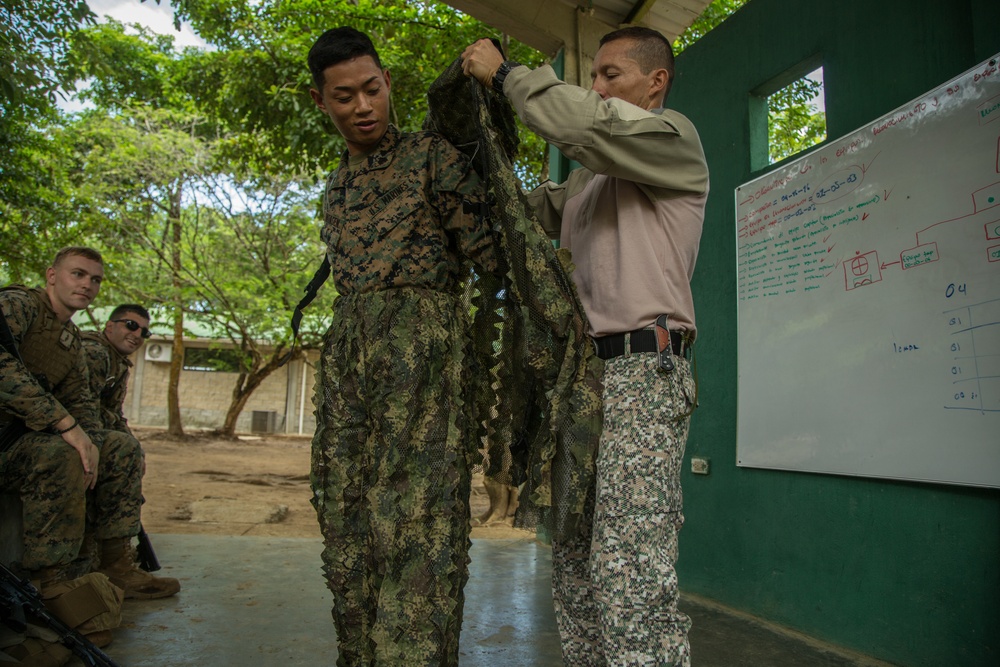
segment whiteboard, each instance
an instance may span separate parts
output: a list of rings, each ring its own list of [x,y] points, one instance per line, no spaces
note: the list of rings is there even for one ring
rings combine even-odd
[[[994,487],[1000,486],[1000,77],[997,56],[847,136],[736,189],[738,304],[738,419],[737,464],[742,466]]]

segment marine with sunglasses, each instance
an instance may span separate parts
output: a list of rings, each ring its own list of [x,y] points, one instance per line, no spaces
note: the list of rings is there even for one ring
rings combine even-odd
[[[92,394],[99,399],[102,425],[105,429],[125,432],[131,435],[123,409],[130,369],[134,365],[128,357],[141,347],[146,339],[152,336],[149,329],[150,315],[143,306],[136,304],[121,304],[112,311],[102,331],[83,332],[83,347],[90,373],[90,386]]]
[[[125,598],[152,599],[171,596],[180,590],[179,580],[173,578],[153,576],[138,567],[131,539],[139,533],[139,509],[142,503],[141,480],[145,470],[145,460],[140,444],[129,429],[123,410],[130,369],[133,365],[129,358],[151,334],[149,330],[150,315],[143,306],[136,304],[121,304],[112,311],[102,331],[89,331],[82,334],[83,350],[88,366],[90,393],[97,401],[105,439],[120,442],[122,448],[137,451],[141,461],[139,470],[118,496],[105,498],[104,503],[110,508],[129,508],[128,512],[116,515],[110,511],[104,515],[115,519],[89,526],[80,560],[94,565],[116,585],[125,590]]]

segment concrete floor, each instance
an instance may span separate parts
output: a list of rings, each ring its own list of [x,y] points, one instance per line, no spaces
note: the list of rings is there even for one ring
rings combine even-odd
[[[330,598],[320,570],[320,542],[312,539],[186,535],[153,535],[163,575],[178,577],[183,589],[174,599],[126,602],[122,625],[105,651],[123,667],[155,667],[255,665],[266,667],[317,667],[334,665],[337,653],[330,612]],[[550,594],[550,549],[531,540],[480,539],[473,542],[470,580],[466,589],[466,609],[460,648],[462,667],[557,667],[562,664]],[[771,667],[872,667],[882,663],[838,651],[764,625],[710,603],[686,598],[682,607],[692,616],[694,625],[690,637],[696,667],[766,666]],[[69,665],[77,667],[83,664],[75,658]]]

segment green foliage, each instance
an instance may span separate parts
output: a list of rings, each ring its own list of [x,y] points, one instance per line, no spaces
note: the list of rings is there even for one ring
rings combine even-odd
[[[172,37],[157,35],[138,25],[128,26],[110,19],[104,23],[78,31],[72,36],[72,49],[67,60],[67,67],[79,80],[87,80],[88,86],[77,94],[80,99],[112,111],[132,103],[143,103],[158,107],[170,105],[184,107],[184,98],[171,89],[172,70],[180,56],[175,52]]]
[[[52,125],[47,133],[24,123],[10,123],[0,138],[7,158],[0,168],[0,276],[7,282],[38,283],[57,249],[72,242],[76,235],[75,217],[72,204],[68,202],[65,188],[68,166],[64,160],[65,152],[64,134],[57,125]]]
[[[0,276],[6,279],[35,283],[72,225],[61,184],[64,169],[61,163],[59,142],[47,130],[48,126],[59,127],[55,103],[60,86],[69,85],[73,78],[65,71],[64,60],[70,37],[81,24],[92,23],[94,16],[84,2],[52,2],[48,0],[0,0]]]
[[[190,131],[198,125],[198,119],[180,112],[143,106],[130,106],[115,114],[98,109],[83,114],[72,123],[67,159],[72,165],[71,189],[82,237],[105,253],[106,279],[97,304],[129,300],[154,305],[192,295],[176,293],[171,266],[172,246],[169,221],[180,216],[184,194],[193,175],[204,172],[211,157],[210,148]]]
[[[302,274],[321,252],[315,225],[312,179],[287,176],[283,178],[238,177],[215,152],[217,142],[205,138],[208,122],[201,117],[169,109],[129,106],[116,116],[97,111],[83,114],[74,125],[70,154],[76,168],[73,184],[81,228],[107,254],[109,268],[101,298],[110,302],[129,298],[170,309],[179,296],[187,311],[215,324],[216,331],[239,344],[243,338],[287,340],[287,316],[301,289]],[[175,220],[180,226],[180,248],[175,248],[170,229]],[[182,264],[177,271],[173,262],[174,250],[181,252]]]
[[[241,176],[215,152],[219,141],[212,137],[213,122],[185,111],[132,104],[113,114],[102,108],[81,115],[73,124],[72,158],[78,168],[72,184],[89,242],[103,250],[107,274],[98,305],[125,301],[142,302],[172,320],[182,309],[185,319],[208,327],[214,338],[229,339],[241,361],[226,424],[229,431],[251,392],[274,370],[290,341],[288,319],[310,265],[321,253],[315,222],[313,180],[289,175],[274,178]]]
[[[769,120],[768,127],[770,162],[774,163],[798,153],[826,139],[826,124],[825,113],[820,111],[811,101],[822,92],[823,82],[803,77],[768,97]]]
[[[713,0],[703,11],[701,15],[674,41],[673,46],[674,54],[678,54],[701,38],[748,2],[748,0]]]
[[[67,38],[83,23],[92,23],[96,17],[84,1],[54,2],[48,0],[0,0],[0,91],[3,112],[0,116],[7,119],[20,105],[37,112],[53,102],[56,89],[67,80],[60,66],[67,47]]]
[[[197,293],[190,310],[251,355],[260,354],[259,340],[289,344],[291,335],[288,323],[292,309],[301,297],[303,287],[323,252],[318,236],[314,210],[315,195],[311,182],[271,179],[237,180],[228,175],[212,174],[194,180],[191,219],[185,229],[189,278]],[[320,307],[304,325],[304,335],[314,343],[323,328],[317,320],[326,320],[329,312]]]
[[[426,113],[426,92],[433,80],[475,39],[497,35],[493,30],[441,3],[374,0],[225,0],[188,0],[178,3],[178,16],[191,22],[197,32],[216,49],[185,60],[188,66],[177,80],[204,114],[220,119],[232,136],[231,152],[241,154],[256,170],[273,173],[292,168],[306,171],[327,170],[338,161],[345,147],[329,120],[316,109],[308,91],[313,85],[305,63],[308,50],[324,30],[348,24],[371,35],[384,66],[392,75],[393,122],[403,130],[418,130]],[[529,65],[540,64],[542,55],[520,44],[512,45],[512,56]],[[534,161],[540,162],[542,153],[539,142],[529,142]]]

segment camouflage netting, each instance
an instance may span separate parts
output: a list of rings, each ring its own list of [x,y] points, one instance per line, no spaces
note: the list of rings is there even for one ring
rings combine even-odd
[[[477,358],[468,395],[476,398],[485,475],[502,484],[517,486],[524,483],[514,525],[528,529],[542,523],[554,538],[567,538],[574,533],[582,515],[587,489],[593,482],[602,411],[600,379],[603,367],[587,334],[587,320],[570,276],[569,251],[557,251],[531,212],[512,167],[518,143],[514,112],[507,99],[462,74],[460,59],[455,61],[429,89],[429,111],[423,127],[440,133],[471,158],[491,197],[489,217],[506,271],[505,279],[480,275],[470,282],[467,297],[476,314],[472,344]]]

